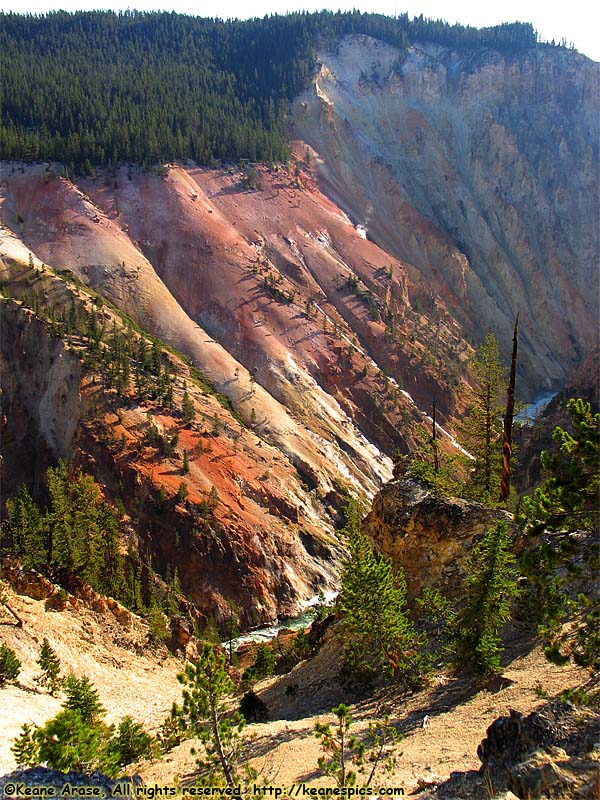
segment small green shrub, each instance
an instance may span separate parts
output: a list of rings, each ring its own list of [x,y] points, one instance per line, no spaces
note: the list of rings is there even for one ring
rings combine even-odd
[[[61,670],[60,661],[56,653],[46,638],[44,638],[41,647],[39,656],[36,662],[40,667],[42,673],[34,679],[42,686],[48,689],[49,693],[53,695],[59,690],[63,682],[60,672]]]
[[[155,751],[155,741],[151,735],[147,733],[141,724],[136,722],[129,716],[125,716],[121,721],[115,735],[108,744],[108,752],[116,759],[119,766],[125,766],[143,758],[149,758],[153,756]]]
[[[4,645],[0,645],[0,689],[7,683],[12,683],[16,682],[18,676],[21,668],[21,663],[12,649]]]
[[[65,709],[37,730],[25,724],[21,735],[11,747],[18,765],[35,766],[44,761],[49,768],[64,772],[74,770],[86,773],[98,769],[111,776],[115,775],[118,767],[115,757],[108,751],[106,745],[111,731],[103,722],[90,722],[83,719],[79,710]]]

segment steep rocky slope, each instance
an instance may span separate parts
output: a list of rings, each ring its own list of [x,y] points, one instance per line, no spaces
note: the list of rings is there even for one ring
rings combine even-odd
[[[355,733],[366,733],[370,720],[387,714],[403,737],[393,772],[379,775],[380,785],[403,787],[406,793],[433,798],[438,797],[435,787],[448,781],[450,793],[440,791],[438,796],[476,800],[486,797],[477,749],[495,718],[517,712],[526,715],[537,709],[546,715],[541,688],[551,697],[585,679],[585,673],[572,665],[561,667],[549,663],[537,649],[525,654],[512,651],[502,679],[481,687],[461,676],[441,675],[431,686],[408,697],[397,697],[394,692],[384,691],[352,703],[336,680],[338,648],[330,636],[315,660],[300,663],[290,674],[265,680],[255,688],[271,710],[271,722],[247,726],[248,751],[254,765],[269,784],[277,787],[303,782],[313,787],[332,786],[332,778],[324,778],[316,766],[321,750],[313,732],[315,721],[332,723],[331,707],[342,701],[350,704]],[[44,694],[34,681],[41,641],[45,635],[60,656],[63,671],[89,675],[107,711],[107,722],[116,722],[127,712],[155,733],[182,691],[175,677],[184,662],[148,645],[146,624],[122,609],[118,619],[97,601],[95,607],[86,599],[71,597],[64,611],[46,610],[44,600],[31,598],[32,584],[15,593],[9,589],[9,602],[23,620],[24,628],[16,628],[11,617],[0,616],[0,640],[15,650],[23,665],[18,685],[2,688],[3,727],[0,733],[0,776],[16,767],[10,745],[24,723],[41,724],[59,711],[61,699]],[[194,756],[189,752],[194,742],[187,741],[160,759],[132,767],[149,787],[188,782],[194,771]],[[595,717],[591,711],[571,705],[570,730],[581,728]],[[574,790],[594,776],[595,754],[582,779],[568,785]],[[563,775],[563,753],[552,753]],[[423,728],[423,717],[428,714],[430,723]],[[555,736],[561,729],[555,724],[552,731]]]
[[[1,274],[4,290],[13,296],[1,300],[2,436],[1,474],[4,497],[12,496],[23,482],[43,501],[43,470],[61,457],[93,476],[109,499],[123,508],[130,547],[150,560],[161,577],[177,568],[184,592],[192,602],[192,616],[202,625],[209,619],[222,620],[231,601],[240,607],[244,627],[298,612],[306,599],[335,584],[341,549],[331,535],[331,515],[338,512],[342,498],[327,489],[325,474],[320,495],[311,494],[292,464],[253,429],[241,425],[179,355],[164,351],[165,369],[177,375],[172,405],[137,396],[132,385],[120,395],[108,385],[106,372],[90,364],[85,336],[74,333],[65,336],[58,321],[76,305],[96,315],[104,330],[131,336],[132,329],[125,317],[66,280],[36,260],[23,264],[15,247],[12,257],[4,256]],[[187,425],[181,411],[184,390],[192,398],[196,420]],[[332,468],[328,474],[341,484],[343,476]],[[183,468],[184,452],[190,462],[187,471]],[[21,299],[38,308],[26,308]]]
[[[430,320],[413,311],[404,266],[358,234],[341,212],[314,188],[298,189],[298,180],[285,170],[261,172],[262,190],[245,191],[240,172],[174,168],[165,176],[123,170],[112,180],[73,184],[41,168],[16,169],[6,164],[2,169],[2,220],[31,250],[57,269],[69,269],[129,314],[142,326],[188,354],[219,390],[226,394],[246,421],[255,420],[264,435],[305,472],[318,472],[323,450],[351,482],[370,493],[390,474],[390,464],[369,443],[389,453],[397,446],[406,451],[423,436],[417,430],[423,418],[410,397],[400,391],[403,384],[428,411],[432,394],[438,388],[440,411],[450,414],[460,402],[456,392],[461,365],[471,352],[442,302],[432,301]],[[383,316],[394,314],[393,336]],[[386,374],[394,375],[401,387],[387,381]]]
[[[433,45],[413,45],[404,53],[367,36],[346,37],[335,52],[322,52],[314,86],[295,101],[294,130],[310,147],[307,153],[325,191],[338,202],[356,224],[364,226],[370,238],[414,267],[416,274],[433,293],[444,298],[472,340],[480,339],[483,331],[493,328],[506,352],[515,313],[521,311],[521,387],[524,395],[546,387],[558,388],[597,335],[598,259],[598,140],[599,75],[597,65],[577,53],[540,48],[512,58],[484,49],[458,51]]]

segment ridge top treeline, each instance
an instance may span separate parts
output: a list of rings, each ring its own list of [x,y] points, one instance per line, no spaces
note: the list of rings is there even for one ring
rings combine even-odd
[[[2,102],[0,125],[0,158],[5,160],[62,162],[76,172],[93,174],[94,166],[111,166],[127,162],[145,165],[184,159],[210,164],[213,159],[275,162],[288,160],[290,152],[286,120],[290,101],[306,87],[315,69],[315,42],[333,46],[346,34],[367,34],[404,50],[413,42],[430,42],[460,48],[490,48],[513,56],[540,46],[532,24],[518,22],[480,29],[402,14],[396,17],[360,12],[301,12],[242,21],[192,17],[169,12],[56,12],[38,16],[0,12],[0,87]]]

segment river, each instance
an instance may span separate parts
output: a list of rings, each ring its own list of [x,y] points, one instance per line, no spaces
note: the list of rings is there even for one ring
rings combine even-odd
[[[299,630],[310,626],[315,616],[314,607],[322,601],[322,596],[317,595],[311,598],[305,603],[303,612],[297,616],[274,624],[253,630],[234,639],[232,645],[234,650],[246,642],[256,642],[267,641],[276,637],[281,629]],[[324,592],[325,603],[330,604],[334,601],[337,596],[338,592]],[[222,645],[229,647],[229,641],[227,640]]]
[[[517,421],[524,425],[532,425],[536,418],[546,407],[557,393],[552,391],[545,391],[536,395],[531,403],[529,404],[515,416],[515,421]]]

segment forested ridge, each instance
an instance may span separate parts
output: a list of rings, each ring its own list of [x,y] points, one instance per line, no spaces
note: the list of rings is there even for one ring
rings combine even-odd
[[[537,46],[537,36],[531,24],[516,23],[481,29],[402,15],[395,18],[358,12],[297,13],[245,21],[206,19],[163,12],[59,12],[42,15],[0,14],[0,78],[2,110],[0,126],[0,159],[29,161],[56,160],[79,172],[92,173],[94,165],[114,165],[129,161],[146,165],[186,158],[208,164],[212,159],[264,161],[284,161],[289,155],[286,120],[290,100],[305,88],[315,68],[315,43],[335,44],[341,36],[355,33],[373,36],[403,50],[416,41],[466,48],[484,47],[515,54]]]

